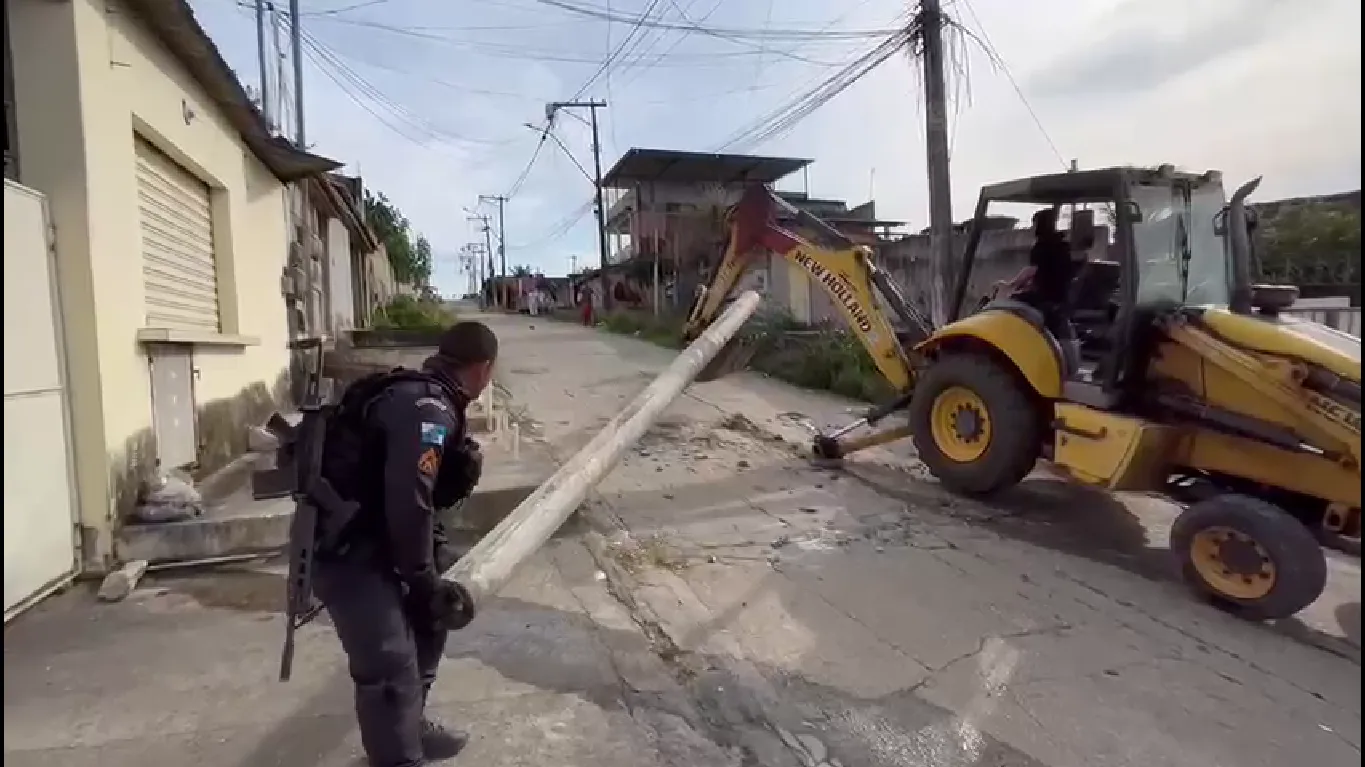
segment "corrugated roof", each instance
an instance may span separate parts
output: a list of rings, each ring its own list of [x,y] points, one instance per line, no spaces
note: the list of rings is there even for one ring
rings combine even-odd
[[[189,4],[183,0],[123,0],[141,22],[152,32],[205,90],[211,99],[241,136],[245,144],[280,181],[288,182],[341,168],[341,163],[300,149],[284,138],[272,136],[265,120],[211,39],[197,20]]]
[[[807,159],[725,154],[701,153],[670,150],[632,148],[625,153],[602,179],[605,188],[629,188],[635,184],[652,182],[682,184],[758,182],[771,183],[809,165],[812,161]]]

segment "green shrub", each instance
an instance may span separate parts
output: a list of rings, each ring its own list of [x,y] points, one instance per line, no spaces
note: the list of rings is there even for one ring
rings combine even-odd
[[[810,331],[787,314],[771,312],[757,315],[746,324],[738,336],[740,342],[755,349],[749,367],[802,388],[830,392],[861,401],[882,401],[893,394],[870,357],[855,337],[841,330],[826,328]],[[637,337],[670,348],[682,348],[681,319],[670,317],[655,318],[650,312],[618,311],[603,317],[600,327],[610,332]]]
[[[624,310],[612,312],[601,319],[600,326],[609,332],[637,337],[670,348],[681,348],[682,326],[681,322],[677,317],[665,316],[655,317],[652,313],[637,311]]]
[[[377,329],[404,329],[425,330],[444,329],[455,321],[455,315],[440,302],[423,300],[405,294],[394,297],[387,305],[376,311],[372,321],[372,326]]]

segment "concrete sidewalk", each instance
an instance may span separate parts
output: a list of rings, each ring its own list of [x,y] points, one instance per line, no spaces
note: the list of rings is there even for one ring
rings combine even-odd
[[[325,619],[301,632],[293,682],[276,681],[283,620],[278,611],[284,582],[277,566],[266,565],[150,579],[123,604],[99,605],[83,587],[46,602],[5,629],[5,763],[13,767],[357,767],[361,764],[344,659]],[[542,551],[468,629],[453,635],[431,705],[434,715],[472,730],[473,744],[451,764],[503,767],[538,765],[573,767],[708,767],[733,763],[723,750],[696,734],[689,703],[632,619],[606,591],[594,563],[578,542],[561,538]]]
[[[1088,492],[1039,476],[991,508],[943,494],[903,446],[866,452],[841,472],[818,471],[802,458],[810,437],[797,423],[804,416],[824,425],[848,420],[854,403],[795,389],[751,373],[691,387],[601,486],[589,516],[610,529],[595,551],[615,591],[652,635],[706,719],[711,739],[739,747],[755,765],[796,766],[982,765],[1073,767],[1343,766],[1360,764],[1359,562],[1333,555],[1330,592],[1300,618],[1272,626],[1246,624],[1193,600],[1173,576],[1164,543],[1173,508],[1161,501]],[[587,440],[673,357],[666,349],[576,326],[521,317],[492,317],[503,346],[501,375],[531,432],[563,457]]]
[[[125,602],[102,605],[85,585],[46,601],[5,628],[5,760],[8,765],[55,767],[347,767],[362,765],[351,707],[351,689],[343,657],[325,617],[301,631],[293,682],[276,681],[283,630],[283,566],[277,561],[152,575]],[[473,743],[454,763],[488,767],[546,765],[561,767],[738,767],[738,754],[707,739],[700,716],[648,637],[609,592],[605,578],[571,527],[533,558],[467,630],[453,634],[431,704],[434,714],[473,732]],[[513,434],[484,435],[486,470],[478,505],[457,516],[456,525],[472,535],[488,529],[553,469],[542,449],[517,442]],[[199,549],[281,541],[291,505],[251,504],[248,493],[238,506],[258,522],[240,535],[203,534],[201,524],[185,533]],[[421,350],[393,354],[392,364],[420,362]],[[165,546],[177,538],[162,532],[147,545]]]

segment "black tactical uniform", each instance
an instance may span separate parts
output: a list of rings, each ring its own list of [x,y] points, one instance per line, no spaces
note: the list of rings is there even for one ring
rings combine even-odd
[[[1074,331],[1069,320],[1070,312],[1068,302],[1071,282],[1075,274],[1076,266],[1072,260],[1070,244],[1055,228],[1056,213],[1049,209],[1037,211],[1033,220],[1036,240],[1030,251],[1030,263],[1035,269],[1031,287],[1025,297],[1043,313],[1048,328],[1063,344],[1074,337]]]
[[[361,508],[334,551],[319,551],[314,574],[315,593],[328,610],[348,659],[349,670],[356,687],[356,711],[363,744],[373,767],[418,767],[428,758],[449,758],[461,749],[466,736],[445,731],[425,719],[424,706],[446,642],[448,615],[439,614],[451,595],[439,576],[459,557],[449,544],[435,511],[470,494],[482,465],[476,444],[467,438],[464,412],[470,398],[451,379],[433,370],[397,371],[354,383],[342,398],[325,448],[322,472],[342,497],[358,502]]]

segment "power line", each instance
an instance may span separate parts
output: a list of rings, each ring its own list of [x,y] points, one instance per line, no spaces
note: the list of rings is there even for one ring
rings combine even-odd
[[[537,144],[527,164],[510,189],[504,196],[509,199],[515,196],[520,190],[528,178],[553,128],[554,111],[547,111],[545,124],[541,132],[541,139]],[[609,71],[613,61],[623,52],[635,34],[641,28],[638,24],[633,26],[617,47],[603,60],[598,68],[568,101],[575,101],[605,72]],[[646,10],[646,17],[661,0],[651,0],[651,4]]]
[[[464,39],[434,33],[425,28],[406,27],[365,20],[324,17],[317,20],[362,27],[466,50],[496,58],[506,58],[554,63],[601,64],[601,59],[584,55],[578,51],[559,49],[531,49],[523,42],[495,42],[483,39]],[[740,50],[669,54],[666,66],[691,68],[729,65],[729,61],[759,55],[758,50]],[[620,55],[617,62],[641,63],[646,58]],[[651,66],[665,66],[664,60],[652,62]],[[670,29],[688,29],[679,24]],[[813,59],[811,63],[829,64]],[[624,22],[634,24],[634,18]]]
[[[751,149],[788,131],[815,111],[863,77],[904,47],[908,41],[909,32],[907,31],[881,42],[829,77],[787,103],[780,106],[734,135],[715,151],[734,149],[740,151]]]
[[[586,170],[560,138],[552,130],[544,132],[559,148],[562,152],[575,166],[586,179],[591,183],[595,183],[593,175]],[[533,125],[528,124],[525,126],[534,131],[540,132],[542,130]]]
[[[570,231],[593,209],[594,201],[590,198],[573,211],[550,228],[547,232],[531,242],[523,244],[508,245],[509,249],[526,250],[542,247],[551,243],[566,235]]]
[[[542,135],[531,155],[529,161],[508,190],[503,196],[510,199],[515,197],[527,180],[545,144],[551,128],[552,121],[547,119],[544,127],[541,131]]]
[[[456,133],[435,124],[391,98],[345,63],[341,55],[309,33],[302,32],[303,43],[362,94],[387,111],[395,118],[410,126],[421,135],[425,135],[429,140],[439,142],[446,141],[487,146],[503,145],[507,142],[476,138]]]
[[[662,29],[678,29],[696,31],[706,34],[753,40],[764,39],[796,39],[801,40],[822,39],[826,40],[843,39],[861,39],[884,38],[899,33],[899,29],[830,31],[793,29],[704,27],[696,24],[679,24],[647,19],[647,13],[637,17],[616,13],[597,7],[560,0],[534,0],[539,3],[561,9],[576,14],[611,21]]]
[[[603,60],[598,68],[576,92],[567,101],[575,101],[581,97],[603,73],[609,71],[615,60],[622,55],[628,45],[638,32],[644,29],[643,23],[658,5],[661,0],[652,0],[638,20],[635,20],[619,45]]]
[[[1007,65],[992,42],[981,20],[977,14],[970,0],[963,0],[964,5],[979,31],[979,40],[990,61],[1001,70],[1014,90],[1036,126],[1060,163],[1066,168],[1069,164],[1048,132]]]

